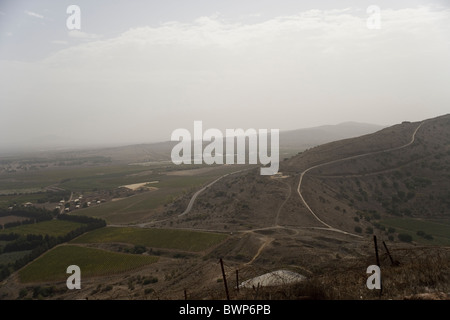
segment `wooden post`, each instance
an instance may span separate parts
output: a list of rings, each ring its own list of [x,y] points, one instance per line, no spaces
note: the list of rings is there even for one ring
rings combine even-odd
[[[184,296],[185,300],[189,300],[187,298],[187,291],[188,290],[184,289]]]
[[[220,258],[221,270],[222,270],[223,280],[225,288],[226,296],[227,296],[227,300],[230,300],[229,295],[228,287],[227,284],[226,277],[224,269],[223,262],[222,258]]]
[[[239,292],[239,277],[238,273],[239,273],[238,269],[236,269],[236,284],[237,292]]]
[[[378,267],[380,267],[379,258],[378,251],[377,242],[376,235],[373,236],[375,249],[376,257],[376,263]]]
[[[387,246],[383,240],[383,244],[390,259],[391,263],[392,266],[398,265],[397,264],[393,259],[387,247]]]

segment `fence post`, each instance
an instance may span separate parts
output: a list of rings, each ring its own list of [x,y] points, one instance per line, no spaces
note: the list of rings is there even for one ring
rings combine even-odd
[[[380,267],[379,258],[377,243],[377,240],[376,235],[373,236],[375,249],[376,257],[376,263],[378,267]]]
[[[222,269],[223,280],[225,288],[226,296],[227,296],[227,300],[230,300],[226,277],[224,269],[223,262],[222,258],[220,258],[221,269]]]
[[[383,244],[390,259],[391,263],[392,267],[393,266],[397,265],[395,261],[393,259],[387,247],[387,246],[383,240]]]

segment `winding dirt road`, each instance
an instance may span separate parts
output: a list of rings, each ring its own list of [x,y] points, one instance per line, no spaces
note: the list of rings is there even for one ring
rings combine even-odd
[[[208,188],[210,187],[223,178],[227,176],[231,175],[248,170],[254,169],[252,168],[246,168],[248,169],[243,169],[235,172],[229,173],[226,174],[221,176],[207,185],[196,192],[191,198],[189,202],[187,207],[183,213],[179,214],[179,217],[183,216],[189,213],[191,210],[195,202],[195,201],[199,194],[200,194]]]
[[[313,215],[316,220],[327,228],[315,228],[318,229],[329,230],[357,237],[362,238],[362,236],[356,235],[337,228],[333,227],[321,220],[308,204],[304,198],[301,192],[301,185],[305,174],[311,170],[328,165],[349,160],[355,159],[368,156],[402,149],[407,147],[414,143],[416,134],[419,129],[425,122],[421,122],[417,127],[413,133],[410,141],[406,144],[401,146],[378,151],[361,154],[340,159],[334,160],[317,165],[308,168],[301,173],[298,186],[297,191],[303,203],[311,214]]]
[[[287,185],[288,189],[288,194],[286,198],[280,206],[277,212],[275,220],[275,226],[278,227],[279,227],[279,218],[281,211],[281,210],[285,204],[289,199],[291,195],[292,191],[290,190],[292,189],[290,184],[286,183],[282,181],[279,181],[282,183],[286,185]]]

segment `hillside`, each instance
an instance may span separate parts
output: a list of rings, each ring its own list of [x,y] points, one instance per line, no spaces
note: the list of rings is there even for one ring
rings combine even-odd
[[[450,115],[413,123],[405,122],[364,136],[332,142],[310,149],[282,162],[279,175],[274,177],[260,176],[257,169],[225,177],[199,195],[189,215],[178,216],[185,208],[190,195],[178,200],[166,212],[165,217],[170,216],[170,226],[177,227],[228,231],[236,235],[233,243],[228,243],[216,251],[216,257],[222,256],[242,266],[243,261],[251,261],[252,268],[260,267],[264,270],[274,270],[278,266],[288,266],[320,282],[332,284],[336,279],[329,274],[334,272],[340,283],[335,285],[333,294],[324,292],[324,286],[314,282],[324,298],[356,298],[351,290],[362,290],[353,281],[364,287],[358,268],[374,263],[372,238],[375,234],[380,241],[385,241],[396,259],[402,263],[400,268],[392,269],[385,250],[382,255],[382,263],[392,279],[385,281],[390,288],[390,298],[400,299],[431,291],[448,290],[450,283],[450,268],[447,249],[450,243]],[[407,282],[407,273],[420,280],[413,288]],[[153,225],[169,225],[167,220]],[[430,274],[423,274],[423,268],[427,268]],[[360,295],[366,298],[375,296],[366,296],[367,292]],[[350,276],[360,279],[349,281]],[[300,176],[303,182],[299,188]]]
[[[449,191],[450,175],[450,115],[415,123],[405,123],[382,130],[377,133],[357,138],[324,145],[291,159],[281,166],[286,173],[300,172],[308,166],[368,153],[372,154],[322,165],[309,171],[305,176],[302,187],[305,198],[310,205],[320,211],[324,221],[344,226],[344,220],[365,220],[377,228],[381,220],[393,217],[424,219],[445,223],[450,222],[450,195]],[[409,146],[412,135],[417,128],[414,140]],[[360,227],[371,227],[365,224]]]
[[[302,187],[305,199],[314,211],[319,212],[322,220],[332,226],[352,233],[357,226],[365,229],[375,222],[370,217],[378,218],[400,217],[441,219],[444,223],[450,219],[449,210],[449,201],[450,139],[450,116],[426,120],[418,130],[413,143],[405,148],[383,152],[384,150],[395,149],[411,142],[412,135],[420,123],[403,123],[387,128],[375,133],[325,144],[308,150],[282,162],[279,168],[283,177],[265,177],[258,175],[257,170],[229,176],[206,190],[196,201],[192,214],[179,219],[182,225],[193,227],[214,227],[238,229],[269,227],[274,225],[297,226],[322,226],[315,218],[308,213],[297,192],[300,174],[305,170],[316,165],[322,165],[305,173]],[[171,208],[176,212],[181,212],[189,196],[185,200],[181,200]],[[353,159],[341,160],[353,156],[358,156]]]

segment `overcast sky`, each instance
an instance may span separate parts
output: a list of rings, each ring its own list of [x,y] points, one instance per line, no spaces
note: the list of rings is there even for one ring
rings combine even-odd
[[[294,129],[351,121],[390,125],[406,120],[415,121],[450,113],[450,2],[445,0],[373,1],[223,0],[101,1],[0,0],[0,147],[54,144],[80,145],[141,143],[169,140],[173,130],[183,127],[193,132],[193,120],[202,120],[204,128]],[[71,3],[80,7],[80,30],[69,30],[65,22],[71,16],[66,11]],[[374,17],[366,11],[370,4],[381,8],[379,29],[368,28],[367,21]]]

